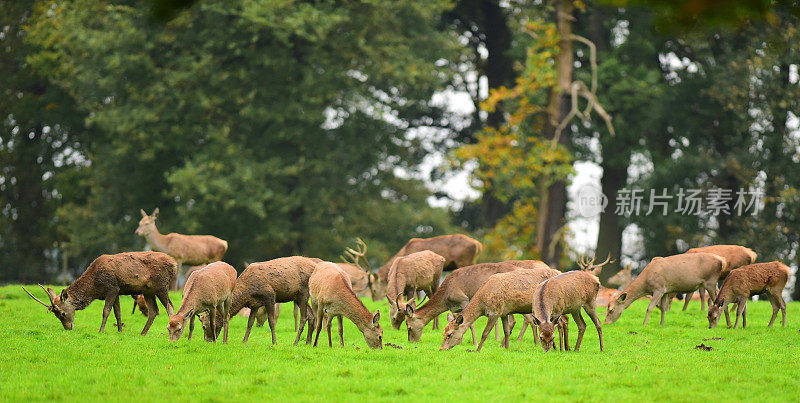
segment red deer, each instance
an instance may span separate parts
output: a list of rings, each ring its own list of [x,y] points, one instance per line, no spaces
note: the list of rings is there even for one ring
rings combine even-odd
[[[595,303],[600,285],[598,278],[589,272],[581,271],[570,271],[553,277],[538,284],[533,293],[532,306],[534,321],[539,327],[542,346],[544,351],[549,351],[553,343],[555,327],[562,315],[570,314],[578,327],[578,335],[574,351],[579,351],[586,325],[580,311],[582,309],[589,315],[598,332],[601,352],[604,350],[602,327],[596,312]],[[566,350],[567,340],[564,336]]]
[[[609,305],[608,313],[605,319],[606,324],[614,323],[628,306],[636,300],[645,296],[653,295],[644,319],[645,326],[653,308],[658,306],[661,312],[661,324],[664,325],[664,316],[667,309],[669,294],[674,293],[690,293],[702,287],[709,291],[713,299],[716,295],[717,289],[716,285],[720,274],[727,265],[726,259],[718,255],[709,253],[691,253],[654,258],[622,293],[613,301]]]
[[[758,255],[747,247],[736,245],[712,245],[703,247],[691,248],[685,253],[714,253],[726,259],[728,266],[720,275],[720,281],[725,279],[731,270],[754,263]],[[698,291],[701,304],[701,310],[705,310],[705,293],[703,288]],[[684,299],[684,304],[683,311],[686,311],[690,300],[695,300],[692,295],[688,295]],[[728,314],[725,319],[729,319]],[[729,320],[727,325],[730,326]]]
[[[160,209],[156,208],[152,215],[148,216],[143,210],[139,210],[142,216],[135,234],[145,237],[152,250],[165,253],[173,257],[177,261],[179,269],[184,264],[195,266],[222,260],[229,244],[225,241],[211,235],[185,235],[174,233],[163,235],[159,233],[155,223]],[[177,275],[172,289],[177,289]]]
[[[596,276],[598,276],[603,267],[608,264],[614,262],[609,254],[606,260],[598,265],[594,263],[595,258],[594,256],[590,259],[586,256],[579,256],[577,263],[580,269],[591,273]],[[596,306],[608,307],[609,303],[621,293],[621,292],[615,289],[606,288],[601,285],[597,293]],[[628,275],[630,274],[630,264],[628,267],[614,276],[615,277],[627,271]]]
[[[148,319],[141,333],[145,335],[152,324],[158,312],[155,298],[158,298],[169,314],[173,314],[173,307],[168,294],[170,285],[177,274],[177,265],[174,259],[166,254],[157,252],[128,252],[111,255],[102,255],[94,260],[83,274],[58,295],[50,288],[44,288],[50,300],[50,304],[46,304],[25,290],[33,299],[45,306],[59,319],[66,330],[72,330],[74,321],[75,311],[84,309],[93,301],[97,299],[105,301],[100,332],[104,330],[112,306],[116,318],[118,330],[122,331],[119,295],[144,295],[148,310]]]
[[[399,329],[405,318],[405,313],[407,302],[401,300],[403,296],[412,304],[417,291],[424,291],[428,297],[434,294],[439,285],[445,258],[431,251],[427,250],[395,258],[389,273],[386,291],[390,306],[390,319],[393,329]]]
[[[388,275],[391,265],[396,258],[424,250],[429,250],[438,254],[446,259],[444,266],[446,270],[452,270],[475,264],[483,248],[481,242],[462,234],[452,234],[426,238],[413,238],[370,278],[370,284],[373,300],[377,301],[383,299],[385,295],[385,288],[388,283]]]
[[[720,310],[726,308],[729,303],[737,303],[737,314],[735,323],[733,327],[737,328],[741,316],[743,323],[743,329],[746,325],[747,301],[751,296],[764,293],[772,305],[773,313],[768,327],[772,327],[780,309],[782,316],[782,326],[785,326],[786,312],[786,304],[782,297],[782,293],[790,274],[790,269],[779,261],[752,264],[730,271],[712,305],[710,300],[708,313],[709,329],[717,325],[720,315]]]
[[[457,269],[447,276],[437,290],[430,298],[428,302],[417,309],[410,305],[406,305],[406,323],[408,331],[408,341],[417,342],[420,338],[425,325],[443,312],[448,311],[459,313],[468,305],[469,301],[483,284],[494,274],[508,272],[516,270],[525,270],[511,264],[505,263],[481,263]],[[471,329],[473,344],[477,344],[474,332],[474,325]]]
[[[510,333],[509,316],[515,314],[531,314],[533,293],[536,285],[545,280],[560,274],[557,270],[547,268],[545,269],[536,269],[518,270],[491,275],[470,300],[466,307],[452,320],[445,327],[441,350],[446,350],[460,344],[467,329],[471,328],[479,317],[488,316],[488,321],[477,348],[479,352],[491,330],[496,325],[499,318],[502,320],[504,336],[501,346],[508,349]]]
[[[313,346],[317,346],[324,318],[329,340],[329,346],[332,346],[330,327],[330,322],[333,317],[346,317],[352,321],[364,335],[367,345],[374,349],[382,349],[382,331],[379,321],[381,312],[377,311],[374,316],[363,304],[355,294],[346,273],[335,264],[327,261],[317,264],[309,281],[309,288],[314,315],[315,325],[315,337]],[[343,337],[340,324],[340,340],[343,345]]]
[[[221,319],[224,330],[223,343],[227,343],[228,329],[230,316],[232,293],[237,277],[237,272],[232,266],[224,262],[214,262],[197,271],[193,272],[187,280],[184,290],[182,303],[178,312],[170,316],[168,328],[170,341],[177,341],[185,330],[187,321],[189,321],[189,331],[187,339],[191,339],[194,327],[195,316],[203,312],[208,312],[211,329],[209,341],[216,341],[216,333],[214,328],[218,317]]]

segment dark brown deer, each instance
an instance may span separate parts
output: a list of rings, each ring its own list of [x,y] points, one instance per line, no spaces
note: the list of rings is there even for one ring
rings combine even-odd
[[[75,311],[84,309],[93,301],[99,299],[105,301],[100,332],[104,330],[108,316],[113,308],[116,319],[118,330],[122,332],[122,327],[119,295],[144,295],[148,310],[148,319],[141,333],[145,335],[159,312],[155,300],[158,298],[169,314],[173,314],[173,307],[168,294],[170,285],[177,274],[177,265],[174,259],[165,253],[149,252],[129,252],[110,255],[102,255],[93,261],[84,273],[58,295],[50,288],[43,287],[50,300],[50,304],[45,303],[26,291],[33,299],[45,306],[59,319],[66,330],[73,329]]]
[[[774,309],[768,327],[772,327],[780,309],[782,316],[782,326],[785,326],[786,312],[786,304],[782,297],[782,293],[790,275],[790,269],[779,261],[774,262],[751,264],[731,271],[722,286],[713,304],[709,300],[709,309],[708,313],[709,329],[717,325],[720,315],[720,311],[725,309],[729,303],[737,303],[737,314],[735,323],[733,327],[737,328],[741,316],[743,323],[743,328],[746,327],[747,301],[751,296],[764,293]]]
[[[137,235],[145,237],[152,250],[165,253],[173,257],[177,261],[179,269],[183,265],[199,266],[222,260],[228,248],[227,241],[208,235],[185,235],[174,233],[163,235],[158,231],[155,223],[160,209],[156,208],[152,215],[147,215],[144,210],[140,210],[142,217],[135,232]],[[172,287],[177,291],[177,276]]]

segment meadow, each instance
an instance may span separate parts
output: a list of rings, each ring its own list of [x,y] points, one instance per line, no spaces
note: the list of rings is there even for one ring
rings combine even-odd
[[[105,333],[98,334],[103,302],[95,301],[89,308],[76,314],[74,331],[64,331],[57,319],[27,297],[18,285],[0,287],[0,351],[6,364],[0,382],[0,401],[59,400],[219,401],[269,399],[301,401],[434,400],[491,401],[531,400],[610,401],[614,399],[649,401],[745,400],[796,401],[800,395],[800,303],[788,303],[787,327],[766,328],[771,311],[769,302],[751,302],[748,308],[748,329],[708,328],[705,313],[695,301],[685,313],[675,303],[663,327],[658,324],[658,314],[646,328],[641,325],[647,301],[638,301],[614,324],[604,326],[606,352],[600,352],[595,330],[589,322],[580,353],[545,352],[534,343],[530,329],[521,343],[512,339],[510,350],[502,349],[492,336],[480,353],[475,353],[468,333],[463,344],[449,351],[439,351],[443,329],[433,331],[427,327],[419,344],[408,343],[404,324],[399,332],[390,328],[387,303],[365,301],[369,309],[381,309],[384,345],[381,351],[367,349],[362,335],[351,322],[345,320],[345,348],[338,347],[334,324],[334,347],[329,349],[324,331],[320,336],[321,347],[292,346],[294,331],[290,304],[285,304],[278,322],[278,345],[271,346],[268,327],[255,328],[247,344],[241,344],[246,321],[243,317],[232,318],[229,344],[203,342],[199,326],[190,342],[184,337],[174,344],[167,341],[167,319],[163,307],[148,335],[138,335],[146,320],[139,312],[131,316],[132,298],[122,297],[124,332],[118,333],[110,321]],[[176,309],[180,304],[180,292],[171,293]],[[573,345],[577,334],[573,321],[570,336]],[[522,328],[519,319],[513,336]],[[702,344],[712,350],[694,348]],[[478,321],[478,332],[485,321]]]

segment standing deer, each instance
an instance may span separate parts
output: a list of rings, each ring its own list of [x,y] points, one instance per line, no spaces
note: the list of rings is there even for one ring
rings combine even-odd
[[[712,245],[703,247],[691,248],[685,253],[711,253],[719,255],[726,259],[728,265],[720,275],[719,281],[722,281],[727,277],[731,270],[754,263],[758,255],[747,247],[736,245]],[[701,310],[705,310],[705,291],[702,287],[698,292],[701,305]],[[684,296],[684,305],[682,310],[686,311],[689,303],[693,299],[693,293]],[[674,293],[669,299],[669,304],[671,304]]]
[[[173,307],[168,294],[169,288],[177,273],[177,265],[174,259],[163,253],[147,251],[149,252],[129,252],[110,255],[102,255],[94,260],[83,274],[58,295],[50,288],[43,287],[50,300],[50,304],[45,303],[23,288],[32,298],[43,305],[59,319],[66,330],[73,329],[75,311],[84,309],[93,301],[97,299],[105,301],[100,332],[104,330],[109,315],[113,307],[118,329],[122,332],[122,327],[119,295],[144,295],[148,310],[148,318],[141,334],[146,335],[158,312],[155,298],[158,298],[169,314],[173,314]]]
[[[578,335],[574,351],[579,351],[583,336],[586,328],[586,324],[579,310],[583,309],[591,319],[597,330],[600,344],[600,351],[604,350],[602,327],[596,312],[595,303],[600,285],[598,278],[589,272],[583,271],[570,271],[553,277],[538,284],[533,293],[532,306],[534,321],[539,327],[542,346],[544,351],[548,351],[553,344],[555,325],[563,314],[570,314],[578,327]]]
[[[335,264],[327,261],[317,264],[309,281],[309,289],[314,313],[315,327],[315,337],[313,346],[317,346],[324,318],[330,347],[332,345],[330,327],[330,322],[333,317],[346,317],[352,321],[363,334],[369,347],[376,349],[382,349],[382,331],[379,321],[381,312],[377,311],[374,315],[365,307],[355,294],[346,273]],[[343,345],[343,334],[341,324],[339,330],[340,341]]]
[[[545,280],[560,274],[558,270],[548,268],[540,269],[517,270],[493,275],[483,284],[467,305],[445,328],[441,350],[446,350],[460,344],[467,329],[471,328],[479,317],[488,316],[488,321],[477,348],[479,352],[491,330],[497,323],[498,318],[502,320],[504,336],[501,346],[508,349],[511,329],[509,325],[509,316],[515,314],[531,314],[533,293],[536,285]]]
[[[406,304],[414,304],[413,300],[418,290],[424,291],[428,297],[433,295],[438,288],[445,259],[432,251],[427,250],[395,258],[389,273],[386,295],[390,305],[390,317],[391,325],[395,330],[399,329],[405,318]],[[401,300],[404,295],[407,301]],[[435,321],[433,327],[437,327]]]
[[[720,309],[726,308],[729,303],[737,303],[737,316],[733,328],[737,328],[741,316],[743,323],[743,328],[746,327],[747,301],[751,296],[764,293],[772,305],[773,313],[768,327],[772,327],[780,309],[782,316],[782,326],[785,326],[786,312],[786,304],[781,295],[790,275],[790,269],[779,261],[747,265],[731,271],[722,286],[713,304],[709,300],[709,309],[708,313],[709,329],[717,325],[720,315]]]
[[[144,210],[139,209],[142,216],[135,234],[145,237],[152,250],[165,253],[173,257],[177,261],[179,269],[185,264],[194,266],[203,265],[222,260],[228,248],[227,241],[208,235],[185,235],[174,233],[163,235],[159,233],[155,223],[160,209],[156,208],[152,215],[147,215]],[[177,275],[171,288],[177,291]]]
[[[658,306],[661,312],[661,324],[664,325],[664,316],[667,309],[669,294],[674,293],[690,293],[703,286],[708,291],[712,298],[716,297],[718,277],[727,265],[726,259],[716,254],[706,253],[688,253],[674,256],[653,258],[634,281],[613,301],[609,305],[608,313],[605,319],[606,324],[614,323],[620,316],[624,310],[636,300],[649,295],[653,295],[644,319],[645,326],[653,308]]]
[[[448,275],[426,304],[417,309],[410,305],[406,305],[406,323],[408,331],[408,341],[417,342],[420,338],[425,325],[443,312],[448,311],[459,313],[468,305],[469,301],[483,284],[493,275],[499,273],[504,273],[517,270],[525,270],[508,263],[481,263],[457,269]],[[477,344],[473,325],[470,329],[473,337],[473,344]]]
[[[385,297],[385,288],[388,283],[388,275],[390,267],[396,258],[420,251],[429,250],[445,258],[444,270],[453,270],[475,264],[483,248],[481,242],[462,234],[452,234],[426,238],[413,238],[405,245],[371,277],[370,282],[373,300],[378,301]]]
[[[216,341],[216,333],[214,327],[218,317],[221,319],[224,330],[223,343],[227,343],[232,294],[237,277],[237,272],[232,266],[224,262],[214,262],[197,271],[193,272],[187,280],[184,290],[182,303],[178,312],[170,316],[168,328],[170,341],[177,341],[184,332],[188,320],[189,322],[189,330],[188,339],[191,339],[194,327],[195,316],[203,312],[208,312],[209,320],[211,327],[211,338],[207,341]]]

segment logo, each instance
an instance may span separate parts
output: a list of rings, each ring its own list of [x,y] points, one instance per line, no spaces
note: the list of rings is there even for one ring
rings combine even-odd
[[[584,184],[577,189],[575,200],[578,213],[582,216],[586,218],[594,217],[605,211],[608,204],[608,199],[599,188],[590,184]]]

